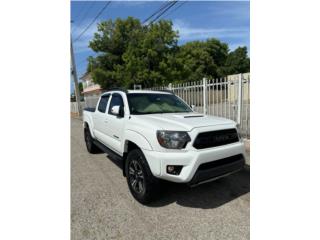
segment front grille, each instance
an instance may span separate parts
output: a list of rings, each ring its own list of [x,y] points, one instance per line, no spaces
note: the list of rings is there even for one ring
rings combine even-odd
[[[215,147],[232,143],[237,142],[239,141],[238,134],[236,129],[224,129],[226,130],[222,130],[207,132],[199,133],[193,145],[196,149],[202,149],[206,148]]]

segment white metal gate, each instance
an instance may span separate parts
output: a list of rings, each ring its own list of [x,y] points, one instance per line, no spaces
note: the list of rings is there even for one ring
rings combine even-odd
[[[215,79],[204,79],[200,81],[177,84],[170,84],[167,86],[163,86],[151,88],[153,90],[170,90],[183,99],[191,106],[193,105],[195,111],[211,115],[227,118],[236,121],[239,125],[241,135],[245,138],[250,138],[250,73],[245,73],[243,74],[231,75],[223,78]]]
[[[245,74],[230,75],[226,77],[217,79],[203,79],[200,81],[191,82],[179,84],[170,84],[167,86],[163,86],[151,88],[151,90],[170,90],[183,99],[191,106],[193,105],[195,111],[211,115],[227,118],[236,121],[239,125],[241,135],[245,138],[250,138],[250,73],[243,73]],[[98,95],[93,97],[86,97],[85,102],[83,107],[94,107],[99,99]],[[71,112],[75,108],[74,103],[71,103]]]

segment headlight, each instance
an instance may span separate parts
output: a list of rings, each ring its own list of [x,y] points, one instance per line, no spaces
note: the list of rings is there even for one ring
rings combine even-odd
[[[158,130],[157,133],[157,138],[160,145],[165,148],[172,149],[180,149],[184,148],[189,141],[191,141],[190,137],[187,132],[177,131],[166,131]]]

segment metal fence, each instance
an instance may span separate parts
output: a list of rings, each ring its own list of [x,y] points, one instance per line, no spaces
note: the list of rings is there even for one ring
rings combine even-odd
[[[101,96],[89,96],[84,98],[85,101],[80,102],[82,111],[85,108],[95,108],[100,97]],[[70,107],[71,113],[78,113],[78,106],[77,102],[71,102],[70,105],[71,103]]]
[[[77,102],[71,102],[70,105],[70,109],[71,113],[78,113],[78,106]],[[80,102],[81,106],[81,109],[84,109],[86,106],[85,102]]]
[[[200,81],[177,84],[170,84],[167,86],[162,86],[151,88],[151,90],[170,90],[180,97],[191,106],[193,106],[194,110],[205,114],[227,118],[236,121],[239,125],[241,135],[245,138],[250,138],[250,73],[245,73],[243,74],[231,75],[223,78],[215,79],[204,79]]]
[[[148,90],[170,90],[180,97],[198,112],[210,115],[222,117],[234,120],[239,124],[240,134],[245,138],[250,138],[250,73],[242,73],[244,74],[230,75],[224,78],[214,79],[204,79],[200,81],[191,82],[179,84],[170,84],[167,86],[160,86],[151,88]],[[90,97],[85,97],[85,102],[81,102],[82,108],[89,107],[95,107],[100,96],[92,96]],[[77,103],[73,102],[71,105],[71,112],[77,113]]]

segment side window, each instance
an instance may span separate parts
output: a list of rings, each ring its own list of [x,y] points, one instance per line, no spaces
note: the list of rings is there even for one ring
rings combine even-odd
[[[114,106],[118,106],[123,107],[124,105],[123,100],[120,94],[116,93],[112,94],[112,96],[111,101],[109,107],[108,114],[113,115],[111,112],[112,107]]]
[[[107,102],[108,104],[109,95],[105,96],[102,96],[98,106],[98,111],[104,113],[106,112]]]

